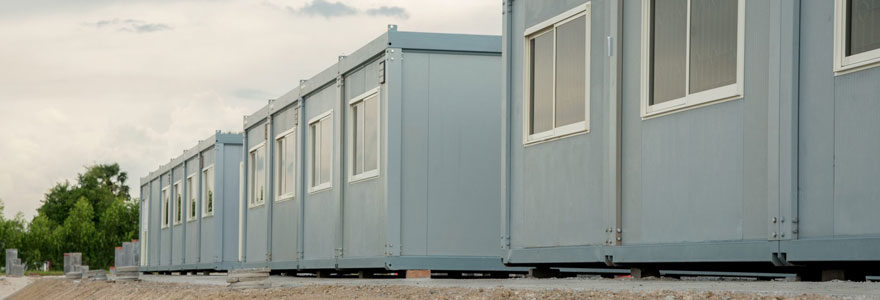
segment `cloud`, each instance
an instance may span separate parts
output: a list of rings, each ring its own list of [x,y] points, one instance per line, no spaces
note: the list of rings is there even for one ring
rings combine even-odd
[[[102,20],[92,23],[84,23],[88,26],[93,26],[96,28],[114,28],[120,31],[139,33],[148,33],[174,29],[170,25],[161,23],[149,23],[141,20],[131,19],[121,20],[117,18]]]
[[[382,6],[380,7],[367,10],[367,14],[371,16],[385,16],[398,18],[403,19],[409,19],[409,14],[405,8],[397,6]]]
[[[338,1],[334,2],[330,2],[325,0],[314,0],[311,2],[306,4],[302,7],[298,9],[294,9],[288,6],[287,10],[295,13],[313,16],[322,16],[326,18],[347,16],[356,15],[359,11],[355,8]]]
[[[12,42],[16,47],[0,47],[0,129],[0,151],[0,197],[6,204],[5,217],[13,217],[19,210],[30,220],[47,191],[58,182],[73,181],[85,166],[98,163],[118,162],[128,175],[133,198],[139,196],[139,179],[217,130],[242,131],[242,115],[252,114],[266,105],[266,99],[277,98],[296,86],[299,79],[310,78],[336,61],[339,53],[359,48],[385,31],[388,18],[368,15],[368,9],[395,5],[405,7],[411,18],[398,24],[402,30],[413,31],[500,34],[502,21],[495,0],[392,0],[370,1],[336,0],[355,8],[356,14],[327,19],[298,14],[297,10],[313,0],[218,1],[214,0],[97,0],[81,1],[29,0],[7,2],[0,11],[0,40]],[[134,27],[147,24],[164,24],[170,28],[146,33],[150,26]],[[294,7],[293,18],[286,5]]]

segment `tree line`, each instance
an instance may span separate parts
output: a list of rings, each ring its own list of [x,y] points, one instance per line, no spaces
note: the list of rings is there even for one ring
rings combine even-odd
[[[27,264],[28,269],[36,269],[48,260],[53,270],[63,269],[63,253],[81,252],[83,256],[83,264],[88,265],[93,269],[104,269],[114,264],[114,247],[138,237],[138,227],[139,207],[137,199],[132,200],[126,183],[127,173],[122,171],[117,163],[88,166],[84,173],[79,174],[74,185],[67,181],[58,183],[46,193],[36,214],[28,223],[20,211],[13,219],[5,219],[3,213],[4,207],[0,199],[0,249],[16,248],[22,261]],[[0,254],[0,263],[5,262],[5,249]]]

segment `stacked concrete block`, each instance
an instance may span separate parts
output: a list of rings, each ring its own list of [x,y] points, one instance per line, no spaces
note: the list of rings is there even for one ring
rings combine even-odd
[[[122,245],[122,255],[121,262],[120,266],[131,266],[130,259],[131,243],[129,242],[123,242]]]
[[[82,265],[82,253],[64,253],[64,274],[70,273],[76,271],[78,266]]]
[[[227,279],[228,287],[233,288],[267,288],[271,286],[270,279],[270,269],[241,269],[239,270],[229,270],[227,274]]]
[[[140,254],[141,249],[140,242],[137,240],[132,240],[131,245],[131,265],[136,266],[140,265],[140,258],[141,252]]]
[[[13,263],[13,260],[17,258],[17,249],[6,249],[5,264],[7,275],[10,271]]]
[[[87,278],[91,280],[100,281],[106,281],[107,279],[107,275],[106,271],[102,270],[91,270],[86,273],[89,275],[83,275],[83,279]]]
[[[82,253],[64,253],[64,273],[66,278],[71,279],[82,279],[83,275],[82,271]]]
[[[24,269],[25,271],[24,265],[18,257],[17,249],[6,249],[6,275],[10,277],[20,277],[24,276]]]
[[[124,246],[122,247],[115,247],[114,266],[125,266],[124,262]]]
[[[80,279],[84,280],[89,279],[89,266],[82,265],[78,267],[78,273],[81,274],[81,278]]]
[[[116,272],[116,281],[135,281],[139,280],[139,266],[115,266]]]
[[[140,243],[136,240],[132,240],[132,242],[123,242],[121,247],[115,247],[115,259],[114,264],[116,267],[131,266],[138,266],[140,262]]]

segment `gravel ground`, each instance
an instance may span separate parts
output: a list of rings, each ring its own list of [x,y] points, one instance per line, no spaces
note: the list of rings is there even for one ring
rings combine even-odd
[[[326,279],[275,276],[271,278],[272,288],[265,289],[234,290],[225,287],[225,275],[207,276],[142,276],[143,281],[132,283],[77,281],[55,278],[39,279],[9,299],[227,299],[254,298],[297,299],[637,299],[836,299],[880,299],[880,283],[831,282],[811,283],[775,281],[770,282],[701,280],[645,280],[578,278],[570,279]]]
[[[10,295],[23,288],[32,282],[32,279],[28,277],[8,277],[2,276],[0,279],[0,299],[4,299]]]

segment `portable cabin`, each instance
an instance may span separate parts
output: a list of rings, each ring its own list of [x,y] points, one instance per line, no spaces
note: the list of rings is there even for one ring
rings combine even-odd
[[[186,151],[180,156],[141,179],[141,232],[140,245],[142,252],[140,259],[141,271],[148,272],[191,271],[224,269],[238,265],[238,237],[236,233],[238,226],[239,168],[242,155],[242,133],[222,133],[218,131],[210,137],[199,142],[197,146]]]
[[[671,1],[573,0],[567,1],[505,0],[503,21],[504,65],[503,230],[506,264],[530,266],[601,266],[634,267],[640,272],[658,268],[795,271],[806,275],[838,268],[858,277],[870,263],[880,261],[880,221],[871,215],[880,209],[880,187],[873,178],[880,176],[880,162],[873,156],[880,151],[880,68],[873,68],[880,60],[880,9],[875,1],[842,0],[828,1]]]
[[[385,33],[312,78],[305,80],[296,88],[244,119],[246,153],[244,157],[242,248],[245,267],[311,270],[441,270],[504,271],[499,244],[500,229],[499,152],[501,116],[500,109],[500,36],[489,36],[401,32],[392,24]]]

